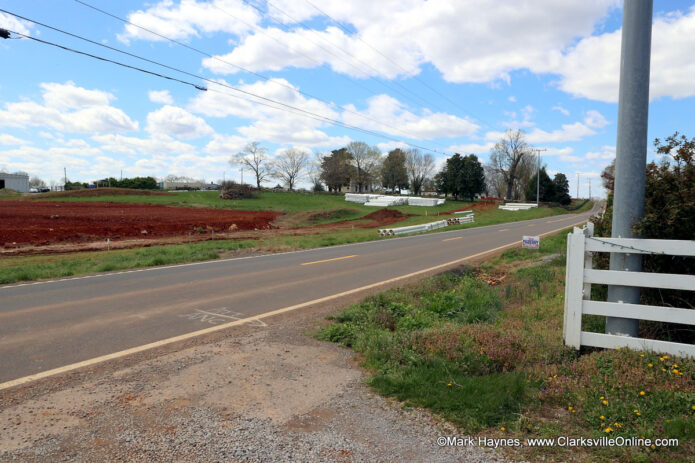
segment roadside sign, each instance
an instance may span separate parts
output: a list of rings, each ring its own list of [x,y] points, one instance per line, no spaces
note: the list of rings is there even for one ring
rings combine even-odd
[[[522,248],[537,249],[539,249],[540,241],[540,237],[538,236],[523,236],[522,241]]]

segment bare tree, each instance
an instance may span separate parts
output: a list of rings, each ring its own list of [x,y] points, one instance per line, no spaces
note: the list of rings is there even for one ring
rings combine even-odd
[[[29,186],[32,188],[40,189],[41,188],[46,188],[46,182],[41,179],[35,176],[29,179]]]
[[[419,194],[426,179],[431,176],[435,165],[433,156],[428,153],[424,155],[417,149],[410,149],[406,151],[406,168],[408,175],[408,177],[413,194],[417,195]]]
[[[291,192],[297,180],[301,178],[308,166],[309,158],[309,153],[300,149],[294,148],[290,148],[277,156],[274,165],[273,177],[277,178],[285,182]]]
[[[364,142],[350,142],[346,148],[347,152],[351,157],[351,161],[356,169],[354,173],[353,181],[357,184],[360,192],[366,189],[372,183],[376,180],[381,164],[381,153],[378,148],[370,146]]]
[[[525,136],[524,131],[508,129],[501,139],[496,143],[491,152],[489,166],[488,168],[502,177],[506,185],[505,199],[519,198],[519,188],[515,189],[523,169],[525,158],[532,158],[532,153],[530,147],[525,140]]]
[[[260,142],[254,141],[246,145],[245,149],[234,156],[229,162],[231,166],[249,167],[254,174],[256,179],[257,188],[260,189],[262,181],[271,176],[273,172],[273,164],[271,159],[267,154],[267,148],[260,146]]]

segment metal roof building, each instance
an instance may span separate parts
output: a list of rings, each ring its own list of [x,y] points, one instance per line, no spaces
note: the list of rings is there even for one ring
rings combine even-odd
[[[4,188],[9,189],[22,193],[27,193],[30,191],[29,182],[29,176],[26,174],[14,174],[4,173],[0,172],[0,189]]]

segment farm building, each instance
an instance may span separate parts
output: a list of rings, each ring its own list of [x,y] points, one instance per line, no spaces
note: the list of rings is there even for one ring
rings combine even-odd
[[[0,189],[6,188],[7,189],[11,189],[15,191],[23,193],[27,193],[30,191],[29,184],[29,176],[26,174],[14,174],[4,173],[0,172]]]

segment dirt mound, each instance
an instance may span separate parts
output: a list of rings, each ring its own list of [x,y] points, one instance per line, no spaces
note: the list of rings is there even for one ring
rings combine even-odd
[[[346,228],[350,227],[363,228],[372,228],[385,226],[404,220],[409,217],[411,217],[411,215],[403,213],[397,210],[383,208],[357,219],[348,220],[329,224],[320,225],[319,227],[329,227]]]
[[[134,195],[149,196],[153,195],[162,196],[172,196],[176,195],[175,193],[163,192],[164,191],[143,190],[123,188],[94,188],[92,189],[88,189],[54,192],[39,194],[32,196],[32,199],[50,198],[87,197],[110,196],[119,196]]]
[[[106,239],[149,238],[185,235],[189,233],[204,234],[214,232],[228,232],[233,225],[236,230],[258,230],[274,228],[270,223],[280,213],[264,211],[247,211],[176,207],[141,204],[89,202],[84,203],[36,201],[5,200],[0,202],[0,246],[13,246],[21,244],[45,245],[59,243],[80,243]]]
[[[476,211],[481,211],[486,210],[493,209],[497,208],[497,204],[495,201],[483,200],[484,201],[479,201],[471,205],[446,212],[445,215],[449,215],[455,212],[465,211],[469,210]]]

